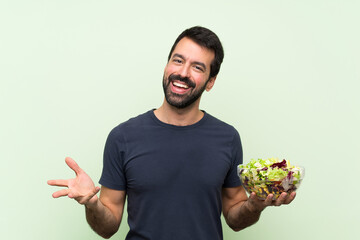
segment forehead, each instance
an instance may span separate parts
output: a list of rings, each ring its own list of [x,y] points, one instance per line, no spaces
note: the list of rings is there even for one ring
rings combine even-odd
[[[183,56],[184,56],[185,60],[202,62],[208,66],[210,66],[211,63],[215,56],[214,52],[212,50],[208,49],[205,47],[201,46],[192,40],[188,38],[184,37],[179,41],[174,50],[172,54],[172,58],[175,54],[179,54]]]

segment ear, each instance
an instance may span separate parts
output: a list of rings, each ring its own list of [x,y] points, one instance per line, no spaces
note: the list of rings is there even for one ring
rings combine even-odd
[[[215,75],[214,77],[210,78],[207,83],[205,90],[206,88],[206,91],[210,92],[209,91],[211,90],[215,83],[216,77]]]

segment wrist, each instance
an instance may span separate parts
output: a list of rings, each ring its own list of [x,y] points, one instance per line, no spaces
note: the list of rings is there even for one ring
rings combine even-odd
[[[244,205],[245,207],[249,213],[254,214],[259,214],[265,209],[261,207],[260,208],[259,204],[255,204],[254,202],[249,199],[244,203]]]
[[[85,207],[89,209],[93,209],[96,208],[97,204],[98,204],[98,200],[99,200],[98,196],[95,194],[85,205]]]

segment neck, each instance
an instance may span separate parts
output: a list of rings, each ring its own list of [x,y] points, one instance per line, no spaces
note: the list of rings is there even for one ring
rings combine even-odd
[[[156,109],[154,112],[155,116],[161,121],[168,124],[179,126],[185,126],[194,124],[199,121],[201,120],[204,115],[204,114],[199,108],[199,103],[197,100],[195,103],[188,107],[181,109],[174,107],[170,105],[164,99],[164,101],[160,108]]]

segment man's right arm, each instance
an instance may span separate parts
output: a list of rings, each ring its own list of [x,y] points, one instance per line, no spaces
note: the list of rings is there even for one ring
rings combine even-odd
[[[78,165],[72,158],[67,157],[65,160],[67,165],[76,173],[76,178],[70,179],[49,180],[48,184],[53,186],[66,187],[53,193],[52,196],[56,198],[67,196],[70,198],[74,199],[80,204],[85,205],[86,211],[86,217],[88,222],[94,231],[104,238],[109,238],[118,231],[123,212],[126,195],[126,192],[112,189],[102,186],[99,199],[96,194],[99,192],[100,188],[95,186],[92,180]]]
[[[98,234],[104,238],[109,238],[116,233],[120,225],[124,207],[126,196],[126,192],[112,189],[102,186],[99,199],[96,195],[85,205],[86,213],[86,218],[89,224],[94,231]]]

